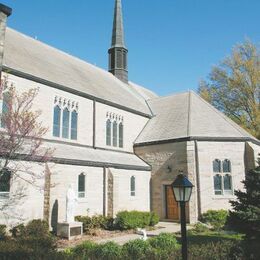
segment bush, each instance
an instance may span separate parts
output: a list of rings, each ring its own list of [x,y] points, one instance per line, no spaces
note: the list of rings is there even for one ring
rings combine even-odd
[[[114,219],[110,217],[106,217],[102,215],[96,215],[92,217],[86,216],[77,216],[74,218],[78,221],[83,223],[83,232],[88,233],[90,230],[95,229],[101,229],[112,230],[114,227]]]
[[[16,226],[11,229],[10,228],[11,235],[12,233],[13,238],[17,238],[17,237],[21,236],[24,231],[25,227],[24,224],[20,224]]]
[[[113,242],[108,242],[104,244],[97,245],[95,255],[96,259],[103,260],[111,260],[122,259],[122,247],[117,244]]]
[[[148,225],[153,226],[155,226],[157,223],[158,225],[158,223],[160,219],[158,215],[154,212],[151,212],[150,215],[150,224]]]
[[[143,228],[147,226],[152,226],[158,223],[159,219],[159,218],[156,213],[151,212],[131,211],[122,211],[117,214],[115,221],[117,227],[121,230],[126,230],[130,229]]]
[[[209,229],[207,225],[203,223],[198,222],[198,223],[195,224],[192,230],[187,231],[192,234],[204,233],[209,232]]]
[[[219,231],[224,227],[227,221],[228,213],[226,210],[208,210],[206,213],[202,214],[202,216],[201,221],[205,223],[210,224],[214,230]]]
[[[6,238],[6,225],[0,225],[0,241],[3,240],[7,239]]]
[[[149,242],[152,247],[156,249],[162,249],[169,252],[180,248],[180,246],[177,241],[176,237],[174,234],[166,233],[161,233],[161,234],[155,237],[150,239]]]
[[[72,249],[72,253],[74,257],[83,258],[81,259],[90,258],[94,258],[96,250],[97,250],[97,244],[93,242],[89,241],[85,241],[85,242],[79,245]]]
[[[129,259],[134,260],[138,259],[139,260],[147,259],[151,258],[149,257],[152,253],[152,248],[150,244],[146,241],[139,239],[135,239],[137,240],[130,241],[123,246],[123,255],[125,259]]]

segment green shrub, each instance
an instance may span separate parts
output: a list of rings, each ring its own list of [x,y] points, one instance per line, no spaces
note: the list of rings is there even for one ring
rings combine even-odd
[[[114,219],[110,217],[106,217],[102,215],[96,215],[92,217],[86,216],[77,216],[74,218],[78,221],[83,223],[83,232],[87,233],[91,230],[94,229],[100,229],[113,230],[114,226]]]
[[[159,214],[154,213],[156,212],[151,212],[150,215],[150,224],[148,225],[153,226],[155,226],[157,223],[158,225],[158,223],[160,219],[158,215]]]
[[[199,222],[195,224],[192,230],[189,230],[189,232],[191,232],[193,234],[204,233],[209,232],[209,228],[205,225],[206,224],[200,223]]]
[[[214,230],[219,231],[224,228],[225,225],[227,221],[228,213],[226,210],[208,210],[206,213],[202,214],[202,216],[201,221],[204,223],[210,224]]]
[[[139,239],[135,239],[137,240],[130,241],[123,246],[123,255],[125,259],[129,259],[134,260],[139,259],[137,260],[149,259],[152,253],[152,248],[150,244],[146,241]]]
[[[117,229],[118,228],[121,230],[125,230],[139,228],[143,228],[147,226],[151,226],[158,222],[159,220],[158,216],[154,213],[149,212],[133,211],[122,211],[117,214],[115,221]]]
[[[113,260],[122,259],[122,247],[117,244],[113,242],[108,242],[104,244],[97,245],[97,247],[95,251],[95,255],[96,259],[103,260]]]
[[[16,226],[11,229],[10,230],[11,233],[14,238],[16,238],[20,236],[21,236],[21,235],[24,231],[25,226],[23,225],[25,224],[20,224]]]
[[[94,258],[96,250],[97,250],[97,244],[93,242],[89,241],[85,241],[85,242],[79,245],[72,249],[73,256],[76,257],[84,259],[85,258]]]
[[[166,233],[162,233],[157,236],[153,238],[150,239],[149,242],[152,247],[156,249],[164,250],[168,252],[170,252],[180,248],[180,246],[177,241],[176,237],[174,234]]]
[[[7,236],[6,233],[6,225],[0,225],[0,241],[3,240],[5,240]]]

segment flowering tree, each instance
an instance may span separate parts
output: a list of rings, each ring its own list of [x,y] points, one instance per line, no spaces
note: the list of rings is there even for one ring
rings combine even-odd
[[[37,188],[44,190],[44,185],[38,185],[37,179],[44,179],[47,171],[48,175],[50,170],[40,172],[33,170],[35,169],[30,162],[32,161],[36,164],[42,164],[47,162],[51,158],[52,151],[43,145],[43,137],[46,133],[48,129],[39,122],[41,111],[34,111],[33,106],[34,100],[38,93],[38,89],[32,89],[19,93],[14,86],[9,83],[6,77],[1,83],[0,91],[1,95],[2,105],[0,137],[0,196],[9,198],[3,203],[3,201],[0,206],[0,211],[15,204],[25,195],[26,184],[33,185]],[[14,183],[20,183],[19,185],[15,185],[15,189],[11,187],[15,184]]]

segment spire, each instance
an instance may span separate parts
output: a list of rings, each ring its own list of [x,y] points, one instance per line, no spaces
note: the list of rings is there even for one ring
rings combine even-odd
[[[128,50],[126,49],[124,39],[123,19],[122,14],[122,7],[121,0],[115,0],[114,17],[112,35],[112,40],[111,47],[108,52],[109,54],[109,72],[110,72],[123,82],[128,83],[127,57]]]
[[[122,11],[122,7],[121,0],[116,0],[115,4],[114,13],[113,29],[112,36],[112,40],[111,47],[125,47],[124,40],[124,33],[123,24]]]

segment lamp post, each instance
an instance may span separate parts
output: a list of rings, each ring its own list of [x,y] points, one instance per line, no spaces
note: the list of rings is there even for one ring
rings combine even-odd
[[[182,258],[183,260],[187,260],[187,245],[186,224],[185,203],[189,201],[190,199],[191,194],[193,186],[193,185],[183,174],[179,174],[175,180],[172,184],[173,193],[176,201],[180,203],[181,213],[181,227],[182,247]]]

